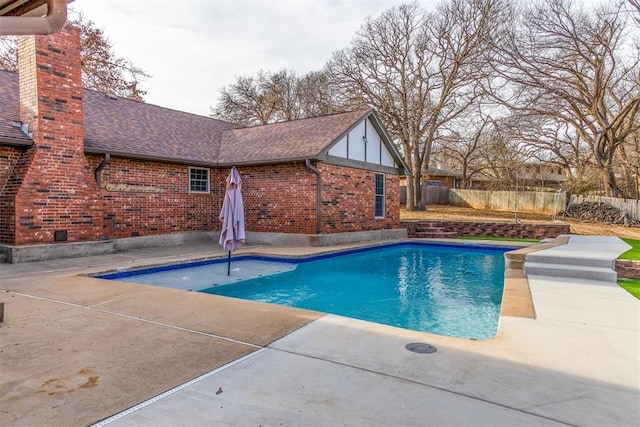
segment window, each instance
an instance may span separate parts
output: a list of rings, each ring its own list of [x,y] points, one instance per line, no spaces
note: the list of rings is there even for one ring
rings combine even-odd
[[[190,182],[189,191],[197,193],[209,193],[209,169],[204,168],[200,168],[190,167]]]
[[[384,196],[385,196],[385,178],[384,174],[375,174],[375,209],[374,217],[381,218],[385,216]]]

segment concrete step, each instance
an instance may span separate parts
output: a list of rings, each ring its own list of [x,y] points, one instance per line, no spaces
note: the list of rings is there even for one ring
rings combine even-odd
[[[606,268],[612,269],[613,265],[611,258],[607,258],[589,257],[587,253],[580,257],[570,256],[564,257],[558,254],[546,255],[543,253],[531,253],[526,255],[525,261],[542,264],[556,264],[563,265],[582,266]]]
[[[607,282],[616,282],[617,278],[617,273],[610,268],[594,266],[549,263],[542,263],[525,261],[524,270],[526,275],[575,278]]]

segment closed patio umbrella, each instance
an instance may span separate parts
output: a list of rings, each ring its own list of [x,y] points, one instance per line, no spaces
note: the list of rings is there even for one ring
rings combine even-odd
[[[243,202],[241,191],[242,180],[239,173],[234,166],[230,172],[226,180],[226,189],[222,207],[220,214],[220,219],[222,222],[219,244],[228,252],[228,275],[230,275],[230,269],[231,253],[240,247],[245,241],[244,215]]]

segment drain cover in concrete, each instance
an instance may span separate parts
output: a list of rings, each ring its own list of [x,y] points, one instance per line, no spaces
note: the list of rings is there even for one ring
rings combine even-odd
[[[404,347],[408,350],[417,353],[425,354],[434,353],[438,350],[433,346],[429,344],[423,343],[409,343]]]

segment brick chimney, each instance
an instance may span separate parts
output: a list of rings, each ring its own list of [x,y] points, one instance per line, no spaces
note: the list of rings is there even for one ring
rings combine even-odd
[[[23,124],[33,136],[34,145],[23,153],[16,169],[15,190],[15,245],[99,240],[102,234],[101,196],[91,169],[84,154],[82,89],[80,51],[80,30],[67,25],[62,31],[46,36],[23,36],[19,38],[20,117]]]

